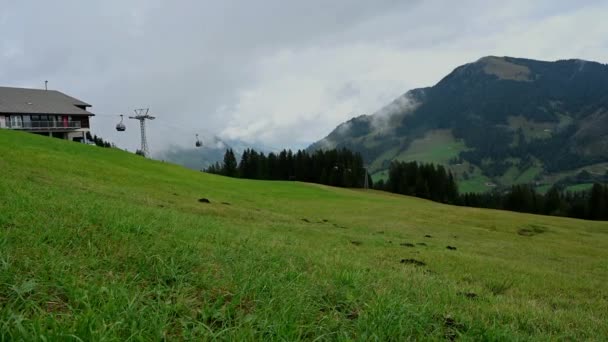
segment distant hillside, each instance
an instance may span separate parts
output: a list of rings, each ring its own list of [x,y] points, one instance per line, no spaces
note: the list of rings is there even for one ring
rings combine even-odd
[[[309,147],[309,149],[345,147],[361,152],[377,178],[383,177],[383,172],[393,160],[414,160],[447,164],[458,176],[463,190],[483,191],[495,186],[535,182],[540,186],[561,182],[567,185],[583,184],[604,178],[608,167],[608,66],[600,63],[578,60],[565,60],[549,62],[507,57],[485,57],[475,62],[458,67],[433,87],[411,90],[374,114],[354,118],[340,125],[325,138]]]

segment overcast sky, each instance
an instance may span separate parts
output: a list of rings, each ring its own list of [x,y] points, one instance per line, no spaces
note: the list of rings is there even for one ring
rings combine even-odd
[[[192,145],[195,133],[240,139],[275,147],[304,147],[328,134],[336,125],[354,116],[372,113],[409,89],[433,85],[454,68],[487,55],[526,57],[547,60],[578,58],[606,63],[608,59],[608,1],[499,1],[313,0],[299,1],[271,0],[212,1],[142,0],[66,1],[0,0],[0,85],[42,88],[46,79],[51,87],[93,104],[92,111],[98,115],[93,122],[93,131],[125,148],[134,149],[139,145],[139,131],[136,121],[127,122],[127,133],[118,133],[114,129],[119,113],[132,114],[133,108],[148,107],[158,119],[150,123],[149,142],[153,151],[158,151],[171,144]]]

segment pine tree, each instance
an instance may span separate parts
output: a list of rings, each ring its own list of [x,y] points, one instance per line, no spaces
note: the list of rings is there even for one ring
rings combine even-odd
[[[238,166],[238,172],[240,177],[243,178],[250,178],[249,173],[248,175],[249,163],[249,157],[250,153],[249,149],[245,149],[247,150],[244,150],[242,156],[241,155],[241,160]]]
[[[458,187],[456,182],[450,170],[448,173],[447,186],[446,184],[447,199],[448,203],[455,204],[458,200]]]
[[[223,161],[223,165],[221,173],[226,176],[232,177],[236,177],[237,175],[237,163],[236,158],[232,149],[228,149],[225,153]]]
[[[561,195],[559,190],[555,185],[545,194],[544,203],[544,208],[543,213],[549,215],[557,215],[560,213],[562,205]]]
[[[589,211],[589,218],[593,220],[598,220],[607,219],[608,217],[606,210],[608,203],[606,203],[605,191],[606,189],[601,184],[595,183],[592,187],[588,205]]]

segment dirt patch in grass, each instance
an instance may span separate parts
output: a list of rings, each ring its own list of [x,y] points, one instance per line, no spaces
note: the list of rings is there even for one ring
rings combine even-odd
[[[346,318],[350,320],[356,320],[359,316],[359,311],[356,309],[352,309],[346,316]]]
[[[471,299],[475,299],[479,296],[476,293],[472,292],[458,292],[457,294],[466,298]]]
[[[351,245],[352,244],[356,246],[359,246],[363,243],[360,241],[351,241]]]
[[[349,300],[342,294],[335,291],[331,290],[326,293],[320,297],[321,306],[319,308],[319,312],[325,315],[331,313],[339,315],[349,320],[356,320],[360,316],[361,310],[357,304]]]
[[[54,300],[52,301],[47,301],[46,304],[46,311],[52,313],[64,313],[69,312],[69,308],[67,304],[65,302],[58,300]]]
[[[400,246],[409,247],[415,247],[415,245],[411,243],[405,242],[401,243],[400,242]]]
[[[52,291],[51,298],[45,303],[45,307],[46,311],[50,313],[61,314],[70,313],[71,309],[69,305],[69,298],[61,289],[57,288]],[[0,302],[2,302],[1,299],[0,297]]]
[[[523,227],[518,230],[518,235],[525,236],[533,236],[546,232],[547,230],[546,228],[538,225],[530,225]]]
[[[443,319],[443,324],[446,330],[444,335],[446,339],[447,340],[451,341],[455,341],[463,330],[465,329],[465,325],[459,322],[455,319],[449,315],[445,315]]]
[[[424,266],[426,266],[426,263],[423,262],[418,260],[409,258],[410,259],[401,259],[400,263],[401,262],[403,264],[408,264],[421,267]]]

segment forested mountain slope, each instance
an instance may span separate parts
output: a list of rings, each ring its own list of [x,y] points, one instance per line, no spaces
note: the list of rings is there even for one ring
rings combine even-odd
[[[508,57],[485,57],[475,62],[458,67],[434,86],[410,91],[373,115],[360,116],[340,125],[324,139],[314,144],[309,148],[345,147],[361,152],[373,171],[379,178],[392,160],[414,160],[449,164],[465,188],[481,190],[488,186],[532,182],[542,185],[561,181],[568,184],[585,183],[606,178],[608,155],[608,65],[580,60],[564,60],[550,62]]]

